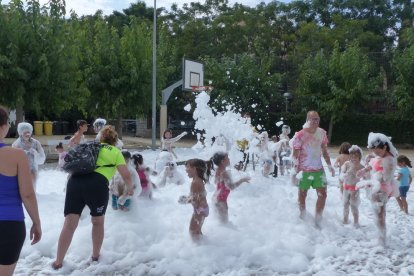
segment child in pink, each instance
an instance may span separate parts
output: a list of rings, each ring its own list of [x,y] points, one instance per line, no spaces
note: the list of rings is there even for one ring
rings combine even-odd
[[[369,187],[369,192],[376,216],[376,222],[379,232],[379,243],[385,246],[386,238],[386,206],[389,197],[393,196],[396,197],[399,195],[398,184],[394,177],[394,173],[396,169],[398,152],[393,145],[390,138],[380,133],[373,133],[371,132],[368,137],[368,148],[373,150],[375,157],[370,160],[370,164],[364,169],[358,171],[357,175],[362,176],[368,172],[370,172],[370,179],[365,186]],[[357,186],[362,186],[359,182]]]
[[[143,156],[140,154],[136,153],[132,156],[133,160],[133,164],[134,164],[140,180],[142,190],[139,196],[142,197],[152,199],[153,188],[156,187],[151,181],[150,179],[150,175],[157,175],[157,172],[154,171],[150,168],[144,165],[143,160]]]
[[[217,166],[215,177],[216,190],[213,196],[213,200],[220,222],[224,223],[228,223],[228,207],[227,200],[231,190],[235,189],[239,186],[244,182],[249,182],[250,177],[244,177],[239,180],[235,182],[232,181],[230,173],[225,169],[230,165],[230,161],[227,153],[221,152],[216,152],[211,159],[213,164]]]

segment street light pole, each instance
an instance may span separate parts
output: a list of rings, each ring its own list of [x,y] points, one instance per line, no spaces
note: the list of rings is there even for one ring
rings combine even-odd
[[[152,81],[152,150],[156,150],[156,30],[157,26],[156,19],[157,15],[156,14],[156,0],[154,0],[154,4],[153,23],[153,60]]]
[[[288,112],[288,103],[291,98],[292,98],[292,94],[289,92],[287,92],[282,95],[285,97],[285,101],[286,113]]]

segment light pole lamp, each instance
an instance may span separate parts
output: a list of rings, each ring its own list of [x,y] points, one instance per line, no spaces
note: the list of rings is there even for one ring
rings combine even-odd
[[[282,95],[285,97],[285,101],[286,113],[288,112],[288,103],[291,98],[292,100],[293,95],[289,92],[286,92]]]
[[[156,29],[157,25],[156,18],[157,17],[156,10],[156,0],[154,0],[154,4],[153,23],[153,59],[152,90],[152,150],[156,150],[156,70],[157,72],[156,63]]]

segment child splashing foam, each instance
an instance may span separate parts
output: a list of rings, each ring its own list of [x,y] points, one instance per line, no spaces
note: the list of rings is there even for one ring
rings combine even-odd
[[[225,169],[230,165],[230,161],[227,153],[221,152],[216,152],[211,159],[212,163],[217,166],[215,177],[216,190],[213,196],[213,201],[215,205],[215,209],[218,215],[219,219],[221,223],[228,223],[228,208],[227,199],[231,191],[239,186],[244,182],[249,182],[251,177],[244,177],[237,181],[233,182],[230,173]]]
[[[368,166],[367,166],[356,174],[360,177],[369,172],[370,172],[370,180],[366,181],[362,181],[357,184],[357,187],[368,187],[368,195],[373,205],[376,216],[376,222],[379,232],[379,243],[384,246],[386,242],[386,205],[390,196],[396,197],[399,193],[398,188],[398,184],[394,176],[397,163],[397,158],[398,153],[391,141],[390,138],[380,133],[373,133],[371,132],[368,137],[368,148],[374,151],[375,157],[371,159]]]

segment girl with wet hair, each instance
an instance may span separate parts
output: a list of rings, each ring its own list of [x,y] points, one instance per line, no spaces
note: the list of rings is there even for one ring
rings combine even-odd
[[[215,207],[216,212],[221,223],[228,223],[228,207],[227,200],[231,190],[233,190],[242,184],[242,183],[250,181],[250,177],[244,177],[237,181],[233,181],[231,177],[230,173],[226,168],[230,165],[230,161],[227,153],[221,152],[216,152],[211,159],[211,160],[215,166],[217,166],[215,177],[216,190],[213,196],[213,200]]]
[[[150,175],[157,175],[157,172],[153,170],[149,167],[144,164],[144,160],[142,155],[138,153],[136,153],[132,155],[133,163],[138,174],[140,180],[142,191],[141,189],[140,197],[152,199],[153,191],[153,187],[157,187],[151,182]]]
[[[192,217],[190,221],[189,231],[193,241],[199,241],[203,235],[201,230],[205,219],[209,214],[209,207],[206,198],[207,193],[205,187],[205,183],[207,183],[210,176],[210,167],[208,163],[203,160],[199,159],[191,159],[186,162],[186,171],[188,175],[192,179],[189,196],[181,196],[179,199],[179,203],[184,204],[190,203],[193,207],[193,213]]]

